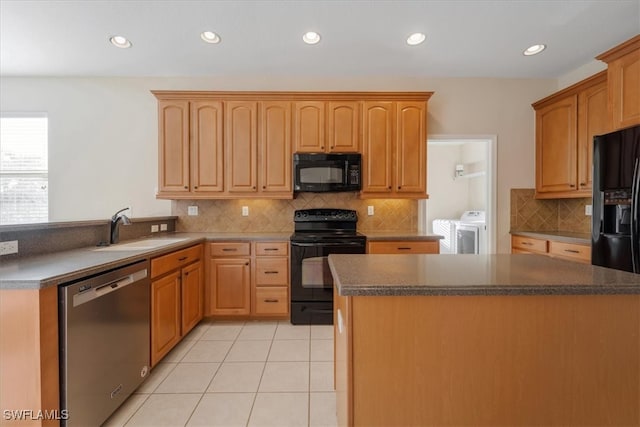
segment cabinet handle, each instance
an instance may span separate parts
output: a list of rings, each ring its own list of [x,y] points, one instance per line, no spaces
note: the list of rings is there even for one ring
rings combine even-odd
[[[247,262],[246,261],[245,266],[249,266],[249,262]]]
[[[396,249],[401,250],[411,250],[411,247],[399,247]]]
[[[280,249],[276,248],[266,248],[263,250],[268,251],[277,251]]]
[[[268,274],[277,274],[280,272],[278,271],[266,271],[263,273]]]
[[[185,256],[183,257],[181,257],[177,260],[180,262],[184,261],[189,257]]]
[[[266,186],[261,187],[264,189],[266,189]]]
[[[388,189],[391,190],[392,188],[393,187],[389,186]]]
[[[571,189],[572,188],[575,188],[575,185],[574,184],[570,184]]]
[[[184,186],[184,189],[188,189],[189,187],[188,186]]]
[[[277,299],[264,299],[264,302],[267,303],[276,303],[280,301]]]
[[[586,183],[580,183],[580,186],[586,186]]]
[[[521,242],[522,245],[529,246],[533,246],[533,243],[529,242],[528,242],[524,241],[526,242]]]
[[[227,252],[233,251],[237,251],[237,248],[223,248],[222,251]]]
[[[189,275],[189,272],[184,272],[184,275],[187,276]]]
[[[398,190],[402,189],[401,188],[401,186],[398,186]]]
[[[581,251],[570,249],[565,249],[564,252],[579,254],[580,252]]]
[[[256,186],[251,187],[255,190],[256,188]]]
[[[198,189],[198,186],[194,186],[194,189]]]

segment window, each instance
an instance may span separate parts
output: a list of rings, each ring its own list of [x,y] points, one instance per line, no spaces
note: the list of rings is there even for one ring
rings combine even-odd
[[[3,113],[0,117],[0,225],[48,222],[48,119],[45,114],[11,114]]]

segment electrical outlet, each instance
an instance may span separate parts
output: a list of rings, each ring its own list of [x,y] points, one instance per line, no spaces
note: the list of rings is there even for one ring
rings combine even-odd
[[[198,214],[198,206],[196,205],[192,206],[188,206],[188,215],[191,216],[197,216]]]
[[[249,216],[249,210],[248,206],[242,206],[242,216]]]
[[[152,225],[151,226],[151,232],[154,233],[159,231],[159,226],[156,224]]]
[[[369,205],[368,207],[367,205],[367,212],[369,216],[373,216],[374,214],[374,206]]]
[[[160,231],[167,231],[168,229],[168,228],[167,224],[163,224],[165,223],[161,224],[160,225]]]
[[[12,241],[8,241],[0,242],[0,255],[7,255],[11,254],[18,253],[18,243],[17,239]]]
[[[592,205],[585,205],[585,215],[588,216],[592,216]]]

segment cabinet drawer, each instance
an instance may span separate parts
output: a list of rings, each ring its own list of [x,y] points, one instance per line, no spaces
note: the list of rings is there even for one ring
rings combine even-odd
[[[287,314],[289,305],[288,296],[288,288],[285,286],[281,286],[277,287],[256,287],[256,299],[255,314]]]
[[[587,245],[582,245],[559,242],[553,241],[549,241],[549,254],[556,257],[569,259],[586,263],[591,263],[591,247]]]
[[[197,245],[185,249],[176,251],[166,255],[151,259],[151,277],[157,277],[168,272],[189,264],[202,258],[202,245]]]
[[[270,256],[287,255],[289,246],[288,242],[256,242],[256,256]]]
[[[228,242],[226,243],[210,243],[210,251],[212,257],[227,256],[246,256],[250,255],[250,242]]]
[[[288,272],[289,268],[288,263],[288,258],[284,257],[277,257],[272,258],[256,258],[255,262],[256,268],[256,285],[284,285],[288,284]]]
[[[373,254],[439,254],[439,241],[382,241],[380,242],[368,242],[368,253]]]
[[[520,249],[528,252],[543,253],[547,253],[547,240],[538,239],[520,236],[512,236],[512,248]]]

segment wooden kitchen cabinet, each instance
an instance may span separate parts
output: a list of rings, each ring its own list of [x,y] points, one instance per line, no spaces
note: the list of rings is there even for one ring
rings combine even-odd
[[[427,198],[426,191],[426,123],[427,103],[418,101],[365,101],[363,107],[363,184],[361,198]]]
[[[225,141],[227,169],[226,178],[226,188],[231,193],[253,193],[257,191],[257,147],[258,143],[257,132],[257,102],[249,101],[227,101],[225,105],[224,113],[225,121],[225,130],[224,135]]]
[[[203,286],[202,245],[197,245],[173,252],[168,254],[151,259],[151,365],[155,366],[203,317]]]
[[[367,253],[372,254],[439,254],[439,241],[367,241]]]
[[[252,314],[259,317],[273,317],[286,318],[289,314],[289,290],[290,286],[289,271],[288,242],[275,242],[255,242],[255,259],[254,282],[252,300]]]
[[[158,194],[181,194],[190,192],[190,161],[189,128],[189,102],[185,100],[159,100],[158,104],[159,164],[159,183]]]
[[[222,102],[216,101],[198,101],[190,103],[191,121],[191,174],[192,180],[191,191],[200,195],[215,195],[224,191],[223,122],[223,109]]]
[[[525,253],[540,254],[572,261],[580,262],[589,264],[591,261],[591,246],[583,244],[569,243],[551,239],[546,239],[534,238],[526,236],[512,235],[512,253]]]
[[[292,176],[291,111],[291,103],[287,101],[264,101],[259,103],[259,145],[259,172],[258,193],[290,195],[292,191]]]
[[[298,101],[294,103],[294,152],[325,152],[325,101]]]
[[[228,315],[249,315],[251,310],[250,302],[251,296],[251,269],[250,242],[217,242],[209,244],[210,254],[208,280],[206,296],[206,314],[211,316]]]
[[[341,153],[354,152],[359,152],[361,135],[360,130],[361,115],[360,108],[361,103],[358,101],[331,101],[327,103],[327,130],[328,152],[337,152]]]
[[[608,77],[609,87],[608,91],[609,103],[609,117],[610,131],[617,130],[640,124],[640,34],[596,57],[608,64]]]
[[[589,197],[591,193],[592,145],[593,136],[607,132],[607,80],[606,72],[602,72],[533,104],[536,114],[536,198],[562,198]]]

